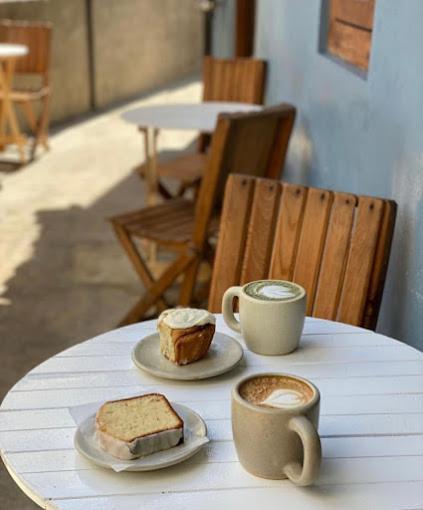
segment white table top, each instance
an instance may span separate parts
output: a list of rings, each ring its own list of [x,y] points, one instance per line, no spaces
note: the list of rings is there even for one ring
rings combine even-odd
[[[140,510],[241,508],[245,510],[263,508],[267,510],[280,509],[398,509],[422,508],[423,499],[423,354],[397,341],[366,330],[328,321],[307,319],[300,349],[290,355],[278,357],[259,356],[246,350],[243,364],[228,375],[195,383],[159,380],[134,368],[130,355],[132,348],[139,339],[155,330],[155,322],[151,321],[115,330],[73,347],[44,362],[17,383],[7,395],[0,408],[0,453],[9,471],[23,491],[43,508],[59,510]],[[316,486],[303,489],[295,487],[288,480],[278,481],[264,480],[248,474],[238,462],[231,438],[230,405],[230,390],[236,381],[247,374],[270,370],[294,373],[311,379],[320,389],[322,395],[319,431],[322,439],[323,457],[321,473]],[[172,400],[186,403],[205,419],[211,440],[199,453],[186,462],[162,471],[146,473],[117,473],[97,468],[78,454],[73,447],[74,423],[67,408],[80,404],[111,399],[153,390],[163,392]],[[223,324],[218,315],[217,330],[232,334]]]
[[[122,116],[127,122],[135,124],[138,126],[160,129],[195,130],[213,133],[219,113],[228,113],[254,111],[262,110],[261,106],[246,103],[226,102],[201,102],[203,103],[183,104],[164,104],[137,108],[124,112]]]
[[[0,43],[0,58],[7,58],[18,57],[26,55],[28,53],[28,49],[27,46],[23,45],[15,44],[4,43]]]

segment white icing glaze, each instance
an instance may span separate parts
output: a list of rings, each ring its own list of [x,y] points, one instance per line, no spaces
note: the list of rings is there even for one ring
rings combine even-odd
[[[96,429],[96,440],[101,449],[113,456],[123,460],[130,460],[141,457],[176,446],[180,441],[183,436],[183,428],[173,429],[151,434],[147,436],[135,439],[131,442],[127,442],[116,438],[100,430]]]
[[[162,321],[169,327],[173,329],[182,329],[209,324],[215,324],[215,316],[206,310],[190,308],[176,308],[174,309],[166,310],[162,312],[158,319],[159,324]]]
[[[258,290],[257,294],[266,297],[276,299],[287,299],[295,297],[297,295],[295,291],[287,286],[279,285],[267,285]]]
[[[262,401],[262,404],[273,407],[290,408],[294,408],[298,406],[307,402],[307,398],[303,394],[292,389],[285,388],[279,389],[273,391],[266,399]]]

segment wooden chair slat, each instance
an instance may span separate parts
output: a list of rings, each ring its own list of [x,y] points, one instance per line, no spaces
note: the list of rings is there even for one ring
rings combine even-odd
[[[211,311],[220,312],[223,293],[229,286],[242,284],[255,279],[283,279],[301,284],[307,290],[307,313],[312,316],[341,321],[373,329],[376,325],[387,268],[397,206],[393,201],[301,186],[240,175],[231,175],[228,180],[221,221],[221,233],[218,243],[212,279],[209,307]],[[241,222],[241,227],[235,232],[247,232],[247,241],[237,240],[237,249],[232,249],[231,243],[234,235],[230,227],[231,222]],[[237,189],[241,180],[250,184],[255,190],[250,203]],[[269,271],[266,246],[273,243]],[[275,188],[271,192],[265,188],[266,182]],[[240,207],[237,219],[238,203]]]
[[[273,235],[281,190],[281,188],[276,182],[268,180],[257,180],[252,203],[250,218],[244,255],[242,271],[240,279],[241,283],[266,278],[269,270],[273,241]]]
[[[230,179],[226,189],[227,197],[224,204],[222,212],[222,219],[219,231],[219,241],[216,254],[216,260],[225,260],[225,263],[220,267],[219,278],[214,278],[211,286],[208,305],[210,310],[216,312],[220,311],[223,292],[230,286],[238,284],[241,277],[243,254],[244,253],[254,188],[255,184],[251,179]]]
[[[203,65],[203,101],[231,101],[258,104],[262,104],[263,100],[266,65],[264,61],[257,59],[248,58],[228,59],[219,59],[209,56],[204,58]]]
[[[338,321],[352,324],[361,323],[366,305],[367,296],[375,257],[379,232],[383,215],[384,204],[382,200],[369,197],[359,197],[355,220],[351,237],[350,248],[346,265],[344,281],[337,316]]]
[[[294,267],[303,218],[307,194],[307,188],[297,185],[286,184],[283,186],[280,206],[280,210],[283,214],[279,213],[275,230],[274,239],[273,251],[271,259],[269,274],[269,278],[274,278],[288,280],[293,280]]]
[[[335,193],[332,207],[330,213],[329,223],[319,275],[313,311],[313,316],[335,320],[345,273],[345,261],[348,254],[351,232],[353,226],[356,204],[356,198],[354,195],[342,193]]]
[[[306,289],[307,295],[307,313],[311,315],[320,267],[321,260],[326,237],[329,215],[332,204],[333,194],[329,191],[314,189],[310,188],[307,194],[307,200],[301,230],[293,276],[293,281],[301,285]]]
[[[372,274],[369,288],[367,301],[363,319],[364,328],[375,329],[376,325],[377,312],[381,304],[383,289],[383,285],[388,266],[389,258],[395,223],[397,206],[395,202],[391,200],[385,200],[384,205],[383,216],[381,222],[380,232]]]
[[[163,215],[169,215],[181,209],[192,208],[193,204],[192,202],[181,198],[170,201],[143,209],[142,217],[144,225],[151,219],[155,220]],[[114,217],[115,220],[128,225],[132,222],[137,222],[140,217],[140,209],[135,211],[131,211]]]

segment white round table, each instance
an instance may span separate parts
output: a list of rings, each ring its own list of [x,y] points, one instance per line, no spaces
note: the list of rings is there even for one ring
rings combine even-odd
[[[62,352],[35,368],[12,388],[0,407],[0,444],[2,460],[20,488],[43,508],[65,510],[214,509],[218,508],[267,509],[396,509],[421,508],[423,503],[423,354],[399,342],[363,329],[317,319],[307,319],[300,349],[290,355],[278,357],[259,356],[246,350],[242,366],[223,376],[199,382],[179,382],[157,379],[136,369],[131,360],[131,350],[139,339],[155,330],[155,321],[137,324],[107,333]],[[288,481],[264,480],[248,474],[238,462],[231,438],[230,391],[236,380],[248,374],[271,370],[295,373],[311,379],[322,391],[320,429],[324,457],[317,485],[298,489]],[[148,473],[116,473],[96,467],[76,452],[73,446],[74,424],[68,407],[154,390],[162,392],[172,400],[185,403],[199,413],[206,421],[211,442],[190,460],[167,469]],[[233,335],[224,325],[219,315],[216,329]]]
[[[5,43],[0,43],[0,58],[13,58],[23,56],[27,54],[28,53],[28,49],[25,45]]]
[[[207,133],[213,132],[217,118],[220,113],[228,113],[254,111],[259,111],[263,108],[257,105],[244,103],[230,102],[202,102],[188,104],[184,103],[176,104],[163,104],[136,108],[123,113],[122,116],[126,121],[141,127],[157,129],[182,130],[196,130]]]

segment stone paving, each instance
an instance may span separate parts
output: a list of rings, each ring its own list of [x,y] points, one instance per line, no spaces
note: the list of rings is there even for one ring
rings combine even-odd
[[[121,112],[137,105],[170,102],[191,102],[200,100],[201,88],[198,81],[191,79],[117,108],[56,129],[51,138],[51,151],[40,155],[35,162],[13,172],[0,170],[0,357],[2,364],[0,375],[0,401],[17,380],[42,361],[65,348],[112,328],[138,297],[142,288],[105,219],[114,214],[143,206],[143,184],[132,170],[143,158],[142,139],[135,127],[120,119]],[[14,509],[25,510],[38,508],[16,487],[0,462],[0,510]],[[195,138],[195,132],[161,132],[158,149],[166,156],[191,144]]]

